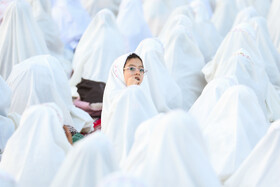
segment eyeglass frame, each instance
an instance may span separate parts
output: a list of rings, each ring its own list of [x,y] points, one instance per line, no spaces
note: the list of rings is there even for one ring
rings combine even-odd
[[[143,68],[139,68],[132,66],[128,67],[122,69],[124,70],[128,70],[132,73],[137,70],[141,73],[139,74],[143,74],[143,75],[149,71],[147,70],[146,70]],[[143,72],[140,71],[143,69]],[[134,69],[136,70],[131,70]]]

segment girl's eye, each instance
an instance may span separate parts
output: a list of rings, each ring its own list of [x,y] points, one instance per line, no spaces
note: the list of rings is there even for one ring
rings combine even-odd
[[[142,67],[140,70],[140,73],[144,73],[145,71]]]
[[[137,69],[134,67],[129,67],[130,72],[131,71],[135,71]]]

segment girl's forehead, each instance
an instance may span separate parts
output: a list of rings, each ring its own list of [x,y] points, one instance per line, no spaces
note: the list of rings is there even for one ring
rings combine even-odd
[[[130,65],[131,67],[131,65],[138,66],[142,66],[143,68],[143,65],[140,59],[136,58],[131,58],[133,59],[129,59],[126,64],[126,66]]]

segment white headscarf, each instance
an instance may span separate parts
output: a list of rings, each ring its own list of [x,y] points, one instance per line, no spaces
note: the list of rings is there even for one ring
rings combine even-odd
[[[8,141],[2,160],[0,164],[0,168],[4,170],[13,176],[20,186],[49,186],[58,169],[71,146],[66,137],[63,127],[63,117],[59,108],[53,103],[49,104],[33,106],[26,110],[22,116],[20,124],[17,130]]]
[[[238,12],[238,9],[235,0],[218,0],[216,3],[216,7],[213,15],[211,19],[211,20],[221,35],[224,36],[229,32],[234,22],[236,16]]]
[[[81,81],[81,78],[87,79],[95,81],[107,82],[108,77],[110,70],[111,65],[116,58],[125,53],[125,46],[124,41],[117,27],[115,17],[111,11],[107,9],[103,9],[96,15],[85,32],[78,45],[75,54],[73,61],[74,73],[71,78],[70,83],[72,91],[76,89],[76,85]]]
[[[82,187],[97,186],[98,182],[104,177],[117,169],[112,144],[105,135],[100,132],[97,132],[93,134],[86,137],[75,144],[73,148],[68,154],[56,175],[52,183],[51,187],[62,187],[60,186],[75,187],[79,186]]]
[[[126,87],[124,80],[123,68],[128,54],[122,56],[115,60],[111,67],[109,77],[105,89],[103,99],[103,104],[101,120],[101,131],[105,133],[110,139],[114,144],[116,152],[116,157],[119,162],[123,162],[127,156],[129,152],[134,141],[134,134],[136,130],[140,123],[146,120],[155,115],[157,112],[152,100],[145,90],[146,86],[142,86],[148,77],[144,77],[141,85],[134,85]]]
[[[0,160],[1,162],[1,157],[5,147],[6,143],[13,133],[15,129],[15,125],[13,124],[12,120],[7,117],[11,101],[11,94],[12,94],[10,89],[6,83],[2,78],[0,75],[0,99],[1,97],[0,104]]]
[[[126,52],[134,51],[140,42],[144,39],[150,37],[152,37],[152,35],[149,28],[147,23],[145,20],[143,12],[142,4],[142,0],[122,0],[119,10],[119,13],[117,19],[117,23],[120,31],[124,37],[126,42]]]
[[[192,26],[182,25],[177,25],[169,32],[167,37],[163,41],[165,48],[165,58],[166,66],[171,75],[175,80],[181,89],[183,97],[183,108],[187,110],[192,106],[201,93],[206,83],[204,76],[201,70],[204,65],[204,59],[202,53],[201,53],[197,44],[193,37],[192,30]]]
[[[119,6],[121,2],[121,0],[81,0],[81,3],[84,8],[85,8],[92,18],[101,10],[105,8],[109,9],[110,10],[114,13],[115,17],[118,14]]]
[[[89,14],[85,11],[81,4],[79,0],[55,0],[54,2],[53,0],[52,11],[52,15],[59,28],[60,32],[60,36],[62,40],[66,47],[72,50],[75,49],[82,35],[90,22],[90,18]]]
[[[136,53],[139,54],[143,61],[144,68],[148,70],[146,75],[146,80],[144,80],[142,84],[146,87],[146,91],[149,91],[150,96],[152,99],[159,113],[160,112],[166,112],[173,109],[178,108],[182,108],[183,105],[182,100],[182,92],[180,88],[173,78],[169,73],[165,65],[164,56],[164,49],[162,43],[158,39],[152,38],[150,39],[146,39],[142,41],[136,49]]]
[[[71,92],[69,87],[67,78],[62,68],[56,58],[49,55],[43,55],[39,56],[33,57],[22,62],[14,67],[9,78],[7,82],[11,88],[13,93],[11,106],[10,111],[15,112],[22,114],[24,110],[28,107],[32,105],[39,104],[47,102],[53,102],[57,104],[63,112],[64,120],[64,124],[73,126],[78,132],[84,127],[92,127],[92,123],[93,121],[89,115],[85,112],[75,107],[72,102]]]
[[[136,133],[135,140],[124,169],[128,172],[137,177],[142,178],[145,182],[151,186],[173,187],[174,186],[180,187],[193,186],[220,186],[218,179],[212,168],[208,159],[202,136],[198,127],[193,118],[185,112],[181,111],[173,111],[164,115],[159,115],[141,124]]]
[[[201,94],[195,102],[191,107],[189,111],[189,112],[196,120],[197,121],[200,128],[203,129],[207,123],[207,119],[209,115],[220,98],[225,91],[230,87],[237,84],[237,83],[234,79],[230,78],[216,78],[211,81],[206,85]]]
[[[11,2],[5,13],[2,23],[0,27],[0,73],[2,77],[6,80],[11,72],[13,66],[28,58],[36,55],[45,54],[49,53],[45,42],[44,37],[39,27],[34,19],[32,15],[32,11],[29,4],[23,0],[18,0]]]
[[[272,123],[267,133],[259,142],[255,147],[251,153],[238,169],[232,176],[232,177],[227,180],[225,184],[226,187],[233,187],[240,186],[238,187],[252,186],[265,187],[269,186],[271,187],[275,187],[279,186],[280,182],[279,174],[280,161],[279,156],[280,152],[279,147],[280,139],[280,121],[275,121],[277,122]]]
[[[266,118],[259,104],[258,99],[253,91],[248,87],[241,85],[233,86],[227,89],[222,96],[209,115],[206,121],[205,127],[203,130],[203,134],[210,153],[211,162],[221,181],[225,180],[232,175],[246,158],[257,143],[265,134],[269,124],[266,120]]]

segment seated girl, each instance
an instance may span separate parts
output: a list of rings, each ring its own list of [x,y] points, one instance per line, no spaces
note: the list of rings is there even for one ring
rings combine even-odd
[[[140,123],[157,114],[156,109],[150,97],[146,93],[143,85],[145,70],[141,58],[133,53],[128,55],[124,55],[115,60],[111,67],[111,69],[105,89],[103,100],[103,106],[101,118],[101,131],[105,133],[110,138],[114,145],[116,152],[116,157],[119,162],[119,164],[124,161],[129,152],[134,140],[134,134]]]

